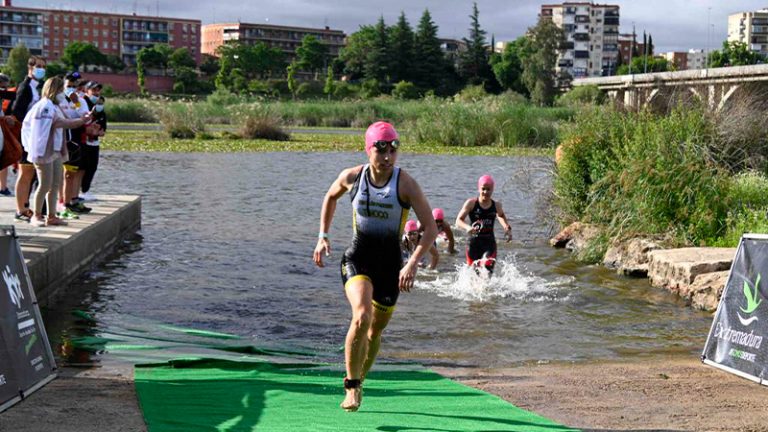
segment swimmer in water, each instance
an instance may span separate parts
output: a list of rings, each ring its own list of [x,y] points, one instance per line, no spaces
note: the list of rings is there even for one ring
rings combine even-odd
[[[438,232],[438,240],[447,244],[447,249],[450,254],[454,254],[456,252],[455,247],[455,240],[450,224],[445,223],[445,219],[444,212],[441,208],[434,208],[432,211],[433,219],[434,217],[437,226]]]
[[[491,275],[495,265],[497,250],[494,228],[495,221],[498,220],[504,231],[504,235],[507,242],[512,240],[511,227],[508,223],[501,203],[491,198],[495,183],[491,175],[484,175],[478,179],[478,197],[467,199],[456,219],[456,226],[466,231],[470,235],[466,254],[467,264],[471,266],[484,266]],[[470,223],[465,222],[468,216]]]
[[[413,220],[408,220],[405,225],[405,233],[403,234],[401,244],[403,252],[403,256],[406,261],[415,250],[419,243],[422,236],[421,230],[419,224]],[[436,269],[439,261],[439,253],[434,244],[428,249],[431,257],[430,263],[427,269],[432,270]],[[425,267],[424,258],[419,263],[419,267]]]
[[[354,235],[351,244],[341,259],[341,273],[345,293],[351,308],[352,316],[345,342],[346,377],[343,382],[346,395],[340,407],[347,411],[357,411],[362,401],[362,384],[379,351],[381,335],[391,318],[400,292],[409,292],[413,286],[419,262],[436,239],[437,229],[430,212],[430,206],[419,185],[408,173],[396,166],[400,144],[398,133],[390,123],[377,122],[369,126],[365,134],[365,148],[368,159],[367,164],[344,169],[330,187],[323,200],[318,239],[312,258],[317,266],[324,267],[323,257],[330,254],[329,231],[338,200],[348,191],[352,202]],[[402,260],[400,239],[411,207],[425,230],[415,249],[404,265]]]

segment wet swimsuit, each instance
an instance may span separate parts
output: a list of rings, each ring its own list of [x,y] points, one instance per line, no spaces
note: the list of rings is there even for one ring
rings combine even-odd
[[[366,164],[356,179],[353,187],[350,192],[353,210],[353,228],[354,232],[352,243],[345,252],[341,262],[341,274],[345,289],[351,281],[359,279],[369,280],[373,286],[373,307],[383,312],[392,312],[399,296],[399,272],[402,266],[402,260],[400,240],[410,207],[401,201],[398,193],[399,167],[395,167],[392,175],[384,186],[378,187],[371,182],[369,172],[369,165]]]
[[[476,261],[486,259],[483,264],[489,271],[493,271],[497,251],[497,247],[494,232],[494,226],[497,215],[495,201],[491,200],[491,206],[485,209],[480,206],[479,199],[477,199],[474,206],[469,215],[471,225],[480,227],[478,232],[470,236],[466,253],[467,265],[473,265]]]

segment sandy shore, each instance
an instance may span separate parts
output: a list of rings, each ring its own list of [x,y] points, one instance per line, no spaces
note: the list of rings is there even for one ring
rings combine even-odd
[[[540,414],[566,425],[590,431],[734,431],[747,432],[768,431],[768,388],[702,364],[696,358],[675,358],[617,362],[536,365],[497,369],[459,369],[435,368],[437,372],[466,384],[497,395],[520,407]],[[19,432],[57,431],[61,432],[146,431],[137,403],[130,366],[88,369],[62,368],[60,377],[19,404],[0,415],[0,430]]]

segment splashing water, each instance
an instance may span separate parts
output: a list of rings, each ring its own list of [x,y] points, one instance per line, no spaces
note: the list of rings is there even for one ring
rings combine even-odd
[[[419,288],[433,292],[442,297],[448,297],[466,301],[485,302],[500,298],[515,298],[528,301],[568,301],[568,293],[562,289],[572,283],[572,278],[563,277],[553,281],[548,281],[540,277],[529,274],[525,274],[518,268],[515,255],[511,255],[503,258],[497,259],[494,272],[491,276],[484,267],[474,267],[463,263],[456,266],[456,272],[442,275],[432,280],[420,282]]]

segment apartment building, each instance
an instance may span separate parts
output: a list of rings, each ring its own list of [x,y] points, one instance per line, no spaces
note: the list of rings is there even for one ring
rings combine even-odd
[[[559,56],[557,67],[559,73],[566,73],[575,78],[585,77],[614,75],[619,54],[619,5],[595,4],[587,2],[566,2],[568,3],[542,5],[540,17],[550,19],[565,32],[566,40],[566,50]]]
[[[200,37],[201,21],[184,19],[78,11],[26,8],[13,6],[10,0],[3,0],[0,10],[0,62],[5,63],[10,50],[20,43],[24,43],[32,54],[39,55],[50,61],[58,60],[71,42],[79,41],[97,46],[102,53],[116,55],[129,65],[134,64],[136,54],[141,48],[160,43],[169,44],[173,49],[186,47],[199,64],[200,58]]]
[[[768,55],[768,9],[762,9],[754,12],[744,12],[733,14],[728,17],[728,41],[731,42],[735,41],[747,44],[750,50],[760,53],[764,55]]]
[[[329,54],[333,57],[338,57],[340,49],[344,46],[346,36],[344,32],[339,30],[333,30],[327,27],[321,29],[261,24],[235,23],[217,23],[202,26],[201,53],[215,56],[217,48],[225,43],[236,42],[252,45],[261,42],[270,47],[275,47],[280,49],[285,53],[287,61],[292,61],[296,55],[296,49],[300,46],[304,37],[308,35],[314,36],[321,42],[327,45],[329,49]]]

